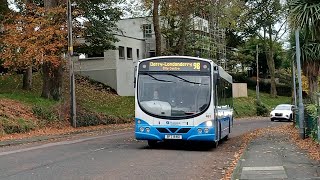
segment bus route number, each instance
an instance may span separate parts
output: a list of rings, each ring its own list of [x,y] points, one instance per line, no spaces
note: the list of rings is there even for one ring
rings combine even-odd
[[[193,63],[193,66],[195,70],[200,70],[200,62],[197,62]]]

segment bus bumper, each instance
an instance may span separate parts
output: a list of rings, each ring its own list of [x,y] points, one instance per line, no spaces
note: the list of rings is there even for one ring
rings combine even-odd
[[[171,137],[170,135],[174,135],[175,138],[172,138],[175,140],[199,141],[216,141],[216,136],[215,129],[212,125],[212,127],[208,127],[204,124],[200,124],[200,125],[195,127],[185,126],[151,126],[144,121],[140,120],[140,124],[136,123],[135,130],[135,136],[137,140],[155,140],[157,141],[170,140],[171,138],[168,138],[168,135]]]

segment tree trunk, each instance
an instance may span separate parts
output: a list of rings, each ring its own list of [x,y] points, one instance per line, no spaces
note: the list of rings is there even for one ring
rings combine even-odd
[[[7,0],[0,0],[0,19],[1,21],[4,17],[9,11],[8,4]]]
[[[45,9],[54,7],[58,6],[59,2],[61,2],[61,0],[44,0],[44,7],[47,8]]]
[[[156,43],[156,56],[161,56],[161,35],[159,15],[159,6],[160,0],[154,0],[153,15],[153,22],[155,35]]]
[[[60,100],[62,96],[62,91],[63,71],[63,66],[62,64],[57,67],[50,63],[51,62],[46,62],[42,65],[43,77],[43,83],[42,94],[41,96],[45,98],[52,98],[55,100]],[[45,0],[44,2],[44,6],[47,10],[49,8],[56,7],[62,1],[58,0]]]
[[[303,63],[303,71],[306,76],[308,79],[308,88],[309,88],[308,92],[310,100],[314,103],[318,102],[317,101],[316,94],[318,91],[318,75],[320,70],[320,66],[317,60],[308,60]]]
[[[42,89],[42,93],[41,97],[49,99],[50,97],[51,99],[50,90],[50,64],[47,62],[45,62],[42,66],[42,74],[43,82]]]
[[[311,76],[308,76],[309,91],[309,95],[312,102],[315,103],[316,103],[317,97],[316,99],[316,94],[318,91],[318,78],[319,77],[315,76],[309,75]]]
[[[266,52],[267,50],[266,55],[267,63],[271,79],[271,85],[270,94],[272,97],[276,97],[277,95],[276,85],[275,78],[275,68],[274,59],[274,55],[273,51],[274,51],[273,47],[272,32],[272,28],[271,23],[268,28],[269,28],[269,36],[268,47],[270,48],[267,48],[266,29],[264,27],[264,41]]]
[[[50,79],[51,89],[50,88],[51,92],[50,93],[53,99],[59,101],[57,100],[61,100],[62,96],[62,92],[63,74],[63,67],[61,64],[59,67],[55,67],[53,70],[52,75],[53,77]]]
[[[32,88],[32,66],[28,66],[23,75],[23,87],[21,87],[25,90],[31,90]]]
[[[185,56],[185,43],[186,39],[187,23],[188,18],[185,14],[184,16],[183,14],[181,26],[180,36],[179,40],[180,40],[177,47],[178,49],[178,54],[183,56],[184,54]]]

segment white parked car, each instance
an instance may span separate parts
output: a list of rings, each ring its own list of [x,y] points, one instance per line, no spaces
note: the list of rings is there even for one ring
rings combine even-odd
[[[281,104],[279,105],[278,105],[272,110],[270,114],[271,120],[271,121],[278,120],[283,120],[292,121],[293,119],[293,111],[295,106],[288,104]]]

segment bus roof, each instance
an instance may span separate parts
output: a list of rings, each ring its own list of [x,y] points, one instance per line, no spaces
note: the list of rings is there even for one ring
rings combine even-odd
[[[159,57],[155,57],[143,59],[139,60],[139,62],[147,61],[150,60],[159,59],[174,58],[190,59],[199,60],[210,62],[212,62],[214,66],[218,66],[217,64],[213,62],[213,60],[203,58],[188,56],[157,56]]]

